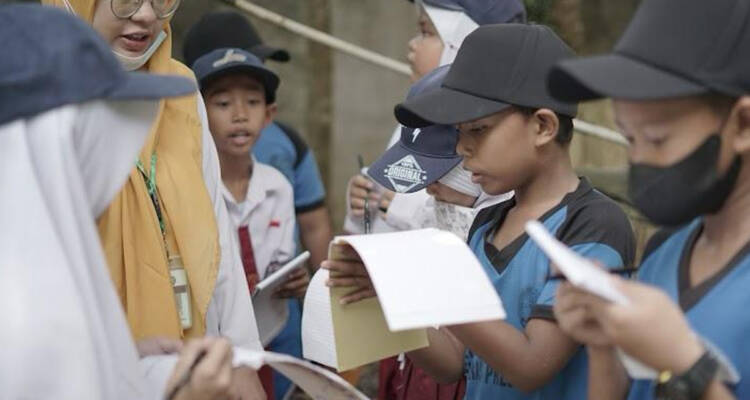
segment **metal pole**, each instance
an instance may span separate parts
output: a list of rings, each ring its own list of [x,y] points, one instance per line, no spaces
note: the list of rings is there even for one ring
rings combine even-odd
[[[314,29],[254,4],[246,0],[223,0],[226,2],[251,14],[256,17],[280,26],[292,32],[345,53],[361,59],[365,61],[409,76],[411,72],[409,65],[355,45],[342,40],[324,32]]]

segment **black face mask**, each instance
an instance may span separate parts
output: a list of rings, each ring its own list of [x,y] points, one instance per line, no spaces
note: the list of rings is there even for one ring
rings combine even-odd
[[[701,215],[712,214],[720,209],[733,189],[740,171],[741,159],[736,157],[729,169],[723,176],[719,176],[717,165],[721,144],[721,137],[717,134],[711,136],[692,153],[682,160],[668,167],[657,167],[640,164],[631,164],[629,175],[629,195],[635,206],[640,212],[656,224],[670,226],[684,224]]]

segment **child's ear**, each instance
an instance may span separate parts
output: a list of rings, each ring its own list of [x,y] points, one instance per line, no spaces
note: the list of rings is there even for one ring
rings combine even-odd
[[[731,110],[730,121],[734,119],[732,114],[736,115],[737,132],[734,135],[733,146],[735,151],[740,154],[745,154],[750,153],[750,96],[742,96],[737,101]]]
[[[532,116],[536,129],[535,146],[542,146],[555,140],[559,126],[559,120],[553,111],[543,108],[536,111]]]
[[[266,106],[266,112],[264,124],[264,128],[271,123],[274,119],[276,115],[277,111],[277,107],[276,103],[273,103]]]

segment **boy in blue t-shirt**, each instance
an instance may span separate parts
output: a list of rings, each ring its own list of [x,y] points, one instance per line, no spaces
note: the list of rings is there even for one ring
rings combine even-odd
[[[629,192],[635,206],[653,222],[669,227],[654,236],[646,248],[637,279],[644,284],[617,282],[632,301],[627,307],[613,305],[568,286],[560,289],[560,304],[556,311],[565,330],[587,344],[591,362],[590,389],[591,397],[641,399],[699,399],[750,398],[750,318],[746,311],[750,302],[750,186],[747,170],[750,140],[750,4],[740,0],[644,0],[612,54],[562,62],[549,75],[550,90],[557,98],[577,101],[611,96],[618,125],[629,142],[630,171]],[[614,348],[615,345],[660,372],[658,380],[628,380]],[[717,373],[719,362],[705,342],[710,342],[729,358],[741,377],[739,381],[725,386]]]
[[[578,112],[576,103],[556,101],[547,94],[545,80],[547,71],[556,61],[572,56],[572,51],[547,27],[536,25],[505,24],[480,27],[466,38],[441,87],[397,106],[395,115],[405,126],[457,125],[459,132],[458,151],[464,158],[464,166],[488,195],[515,191],[514,198],[483,210],[477,216],[469,235],[469,244],[482,264],[501,298],[507,313],[507,320],[466,324],[429,330],[430,346],[407,354],[409,358],[440,381],[451,382],[466,376],[466,399],[580,399],[586,396],[586,357],[580,346],[556,325],[552,311],[558,281],[548,279],[552,273],[549,258],[524,234],[523,227],[528,220],[538,219],[561,240],[583,255],[597,259],[611,269],[629,266],[633,263],[634,240],[628,220],[616,204],[592,188],[586,179],[577,177],[571,165],[569,146],[572,135],[572,117]],[[351,284],[351,275],[358,274],[359,264],[327,261],[322,266],[331,270],[330,284],[336,286]],[[345,301],[353,301],[368,294],[367,283]]]

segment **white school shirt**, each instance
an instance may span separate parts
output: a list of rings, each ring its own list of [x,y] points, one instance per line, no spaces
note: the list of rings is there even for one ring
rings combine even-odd
[[[202,96],[198,92],[198,114],[203,128],[202,147],[203,172],[205,184],[214,207],[219,235],[220,250],[221,254],[218,273],[213,295],[206,313],[206,335],[227,337],[234,345],[256,350],[262,350],[259,334],[250,296],[247,289],[245,276],[236,242],[233,238],[236,233],[223,200],[220,170],[218,156],[213,139],[208,127],[208,120]]]
[[[245,199],[239,203],[222,183],[222,194],[234,228],[235,244],[239,255],[239,236],[236,229],[243,226],[248,226],[257,270],[261,280],[292,258],[295,253],[294,228],[295,219],[293,189],[287,179],[275,168],[259,162],[253,156],[253,168]],[[266,296],[254,297],[254,306],[262,344],[266,346],[283,328],[288,318],[288,307],[285,299],[272,299]],[[246,280],[242,279],[243,285],[246,285]]]

